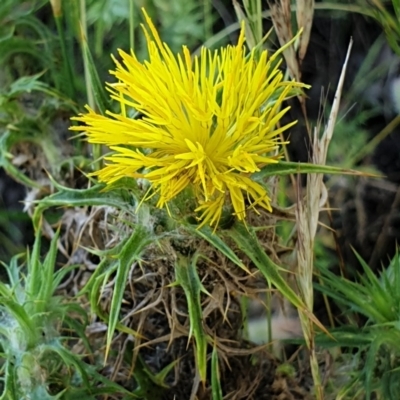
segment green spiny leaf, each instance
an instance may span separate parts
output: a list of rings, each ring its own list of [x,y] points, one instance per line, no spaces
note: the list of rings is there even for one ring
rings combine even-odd
[[[262,168],[260,172],[253,174],[253,178],[257,180],[267,177],[272,176],[293,174],[312,173],[334,174],[338,174],[343,175],[343,174],[352,175],[366,175],[365,173],[354,170],[346,169],[335,167],[323,165],[317,165],[309,163],[300,163],[294,162],[280,161],[275,164],[270,164]]]
[[[163,397],[164,388],[158,385],[157,378],[148,367],[139,354],[136,361],[134,373],[134,377],[137,382],[138,386],[133,393],[136,396],[142,399],[144,398],[147,399],[161,400]]]
[[[110,271],[114,271],[118,267],[118,262],[115,260],[111,260],[107,257],[103,257],[98,265],[91,275],[88,281],[78,294],[80,296],[86,293],[93,293],[93,287],[95,284],[96,280],[99,281],[101,280],[98,278],[103,276]],[[120,244],[123,245],[123,242]]]
[[[40,274],[40,287],[36,288],[35,295],[36,312],[41,313],[47,307],[53,293],[54,286],[53,283],[54,274],[57,252],[57,248],[59,236],[59,230],[54,236],[51,241],[49,250],[41,267],[41,271],[35,271]],[[36,234],[40,236],[40,233]]]
[[[107,336],[106,359],[110,348],[113,335],[118,323],[120,310],[128,275],[133,263],[139,260],[142,253],[146,246],[150,244],[154,239],[150,233],[141,225],[137,225],[121,251],[118,258],[118,266],[114,289],[113,297],[112,297]]]
[[[13,364],[11,362],[10,358],[5,358],[5,365],[2,367],[4,371],[4,379],[3,377],[4,386],[3,391],[0,397],[0,400],[6,400],[17,399],[18,397],[15,381],[15,377]]]
[[[252,260],[255,265],[269,282],[270,282],[297,308],[306,308],[302,301],[285,281],[280,272],[283,269],[277,265],[269,258],[260,244],[256,235],[242,224],[237,222],[231,229],[224,232],[235,241],[236,245]]]
[[[240,260],[232,249],[216,234],[213,233],[211,229],[207,226],[200,228],[202,229],[197,229],[188,224],[187,223],[186,227],[191,233],[201,237],[207,241],[234,263],[242,269],[248,272],[248,270],[241,260]]]
[[[206,382],[207,366],[207,337],[203,328],[202,311],[200,293],[205,290],[198,275],[196,265],[199,255],[197,254],[193,256],[191,261],[179,254],[175,267],[176,283],[180,285],[183,289],[187,300],[190,324],[189,338],[193,335],[195,340],[196,352],[196,362],[202,382]]]
[[[25,310],[23,306],[19,304],[12,300],[3,298],[2,301],[5,310],[14,317],[17,322],[18,322],[19,326],[23,332],[24,338],[26,339],[28,348],[30,348],[37,341],[37,337],[38,333],[37,333],[34,325],[30,317]]]
[[[79,190],[62,187],[57,188],[60,191],[39,201],[33,216],[33,223],[36,230],[39,228],[42,214],[48,208],[56,206],[74,207],[83,206],[112,206],[130,213],[134,216],[134,212],[131,203],[133,199],[126,191],[104,191],[105,187],[104,185],[96,185],[90,188]]]

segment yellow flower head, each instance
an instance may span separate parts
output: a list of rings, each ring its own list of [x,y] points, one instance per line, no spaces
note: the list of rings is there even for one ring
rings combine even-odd
[[[120,50],[121,62],[115,60],[116,70],[111,72],[117,78],[117,83],[109,84],[110,96],[121,104],[121,114],[116,114],[108,111],[106,116],[99,115],[87,106],[88,113],[73,119],[83,122],[85,126],[72,127],[73,130],[86,131],[89,143],[105,144],[111,148],[112,154],[105,158],[108,164],[96,173],[100,181],[110,184],[123,177],[146,178],[152,185],[144,200],[157,194],[157,207],[163,207],[187,187],[192,186],[197,205],[196,212],[200,212],[201,224],[217,225],[225,202],[230,202],[238,219],[243,220],[246,214],[245,198],[251,206],[257,205],[271,211],[270,199],[264,187],[251,179],[250,175],[265,165],[278,162],[279,134],[292,126],[295,122],[279,127],[278,122],[289,108],[281,109],[282,102],[294,94],[294,89],[305,86],[293,81],[284,81],[276,57],[281,50],[270,58],[267,51],[246,53],[243,25],[236,46],[228,46],[217,51],[202,48],[200,56],[192,57],[187,47],[183,46],[182,54],[175,55],[166,44],[162,42],[151,20],[144,11],[149,30],[143,27],[148,47],[149,61],[139,62],[133,52],[128,54]],[[127,116],[126,108],[132,108],[142,114],[142,118],[134,119]]]

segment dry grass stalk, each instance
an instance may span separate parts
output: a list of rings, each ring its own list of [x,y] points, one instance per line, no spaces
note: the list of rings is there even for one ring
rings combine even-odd
[[[291,9],[290,0],[281,0],[276,4],[269,4],[271,12],[271,16],[275,31],[276,31],[280,45],[283,46],[293,39],[293,34],[291,24]],[[300,82],[301,75],[300,68],[294,46],[289,46],[283,53],[286,62],[289,70],[293,78]]]
[[[301,65],[306,53],[310,37],[313,19],[314,9],[314,0],[297,0],[296,15],[298,27],[299,29],[303,29],[303,32],[301,36],[298,51],[298,60],[300,65]]]
[[[300,38],[297,53],[294,47],[287,49],[284,53],[285,59],[292,75],[296,80],[300,80],[301,76],[301,72],[300,67],[305,56],[308,46],[310,38],[314,12],[315,0],[297,0],[295,9],[298,29],[303,31]],[[273,24],[278,36],[279,41],[281,45],[290,41],[293,37],[291,25],[291,8],[290,1],[286,0],[280,0],[280,3],[274,4],[270,4],[271,14]]]
[[[323,176],[320,174],[309,174],[307,181],[306,196],[302,199],[300,185],[298,192],[298,203],[296,215],[298,235],[297,249],[298,267],[297,275],[299,291],[310,313],[313,309],[313,269],[314,241],[317,230],[320,210],[324,205],[327,198],[326,189],[323,182]],[[339,109],[341,94],[352,43],[350,42],[346,58],[342,70],[328,122],[321,138],[318,138],[318,129],[314,129],[312,155],[312,163],[321,165],[325,164],[327,155],[328,147],[333,135],[334,128]],[[310,352],[310,361],[317,399],[323,399],[323,390],[320,377],[318,363],[315,350],[314,337],[314,326],[312,321],[299,309],[299,314],[305,339]]]
[[[298,45],[296,49],[296,43],[286,49],[283,53],[288,69],[292,77],[301,82],[301,64],[306,53],[310,37],[312,25],[314,6],[314,0],[297,0],[296,13],[299,32],[301,32]],[[279,40],[280,44],[287,43],[293,38],[291,23],[291,7],[290,0],[280,0],[275,4],[269,4],[272,21]],[[299,99],[305,120],[308,133],[311,128],[309,128],[305,103],[306,99],[304,95],[300,95]]]

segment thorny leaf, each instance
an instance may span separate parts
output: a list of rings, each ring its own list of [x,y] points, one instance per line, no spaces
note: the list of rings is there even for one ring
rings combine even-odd
[[[186,258],[180,255],[179,254],[175,266],[176,280],[175,284],[179,284],[183,289],[187,300],[189,313],[190,325],[189,338],[194,335],[196,347],[196,353],[197,365],[202,382],[206,382],[207,368],[207,337],[204,330],[203,325],[202,305],[201,304],[200,293],[203,292],[210,295],[205,289],[201,282],[196,269],[196,265],[199,255],[195,254],[190,261]]]

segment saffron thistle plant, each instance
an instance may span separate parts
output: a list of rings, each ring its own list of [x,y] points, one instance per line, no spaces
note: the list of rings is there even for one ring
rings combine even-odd
[[[26,256],[26,265],[20,265],[21,256],[15,256],[8,265],[2,264],[8,278],[8,283],[0,282],[0,399],[23,399],[40,400],[82,398],[98,394],[125,393],[129,398],[129,393],[117,384],[108,380],[97,372],[95,367],[84,362],[81,357],[70,350],[71,344],[79,339],[84,343],[86,351],[91,352],[88,341],[84,333],[88,321],[86,311],[77,303],[63,301],[62,297],[55,294],[57,288],[61,282],[75,267],[65,267],[56,271],[57,244],[60,236],[56,234],[51,242],[49,251],[43,261],[40,261],[41,237],[37,234],[32,252]],[[66,336],[62,336],[69,331],[77,333]]]
[[[253,180],[250,175],[261,170],[263,166],[277,163],[280,157],[279,147],[282,143],[280,134],[294,125],[295,121],[279,127],[279,122],[290,107],[282,108],[283,101],[297,94],[306,85],[293,81],[285,81],[282,73],[279,69],[280,61],[278,57],[286,46],[270,56],[267,51],[252,51],[246,54],[244,24],[241,30],[237,45],[227,47],[217,51],[203,48],[199,57],[192,58],[189,49],[183,45],[182,54],[174,55],[166,43],[162,42],[150,18],[143,10],[149,28],[143,27],[148,47],[149,61],[139,62],[134,53],[128,54],[120,49],[121,63],[114,58],[116,70],[111,72],[117,79],[116,83],[108,84],[111,97],[120,104],[121,113],[107,111],[103,116],[87,106],[88,113],[74,119],[86,125],[71,127],[71,130],[86,131],[89,143],[108,145],[113,153],[105,157],[107,165],[95,173],[101,181],[109,185],[123,177],[144,178],[152,184],[142,200],[157,196],[157,207],[168,209],[168,203],[190,186],[193,192],[201,225],[217,226],[225,204],[230,204],[239,220],[245,220],[247,200],[251,207],[260,206],[270,211],[271,205],[267,190],[262,184]],[[143,118],[133,119],[133,111],[137,112]]]
[[[355,253],[364,271],[355,282],[336,275],[326,268],[321,268],[321,284],[316,284],[316,288],[334,299],[341,308],[344,316],[347,316],[348,323],[331,330],[330,337],[323,335],[317,337],[316,342],[325,347],[340,347],[352,350],[351,359],[353,363],[345,369],[351,368],[351,373],[346,375],[346,384],[341,385],[337,399],[358,392],[366,399],[376,398],[381,399],[398,399],[400,394],[400,372],[398,367],[400,356],[400,296],[399,292],[400,280],[400,256],[398,250],[387,268],[383,268],[378,277],[357,253]],[[354,326],[354,312],[362,315],[367,319],[361,327]],[[358,349],[356,356],[353,349]],[[347,351],[341,356],[346,357]]]

